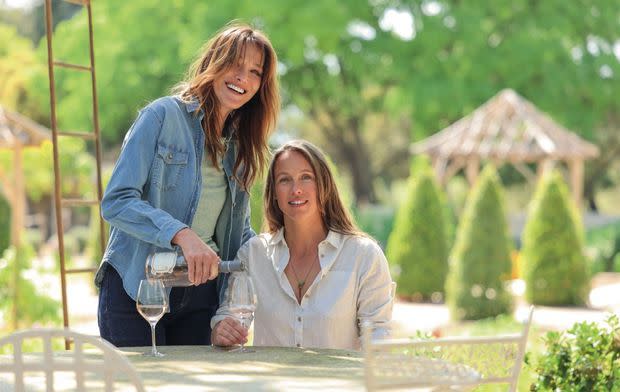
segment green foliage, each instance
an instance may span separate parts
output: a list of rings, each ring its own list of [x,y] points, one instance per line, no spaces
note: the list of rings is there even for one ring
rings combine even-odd
[[[264,179],[260,179],[255,182],[251,189],[250,196],[251,227],[254,231],[258,233],[263,231],[264,207],[263,203],[264,187]]]
[[[431,299],[438,300],[436,293],[443,293],[448,267],[448,249],[442,202],[444,198],[436,183],[432,170],[428,164],[418,168],[412,168],[408,186],[406,199],[400,207],[396,216],[393,230],[389,238],[386,253],[388,259],[391,264],[399,266],[400,273],[397,279],[399,293],[418,299]]]
[[[233,17],[243,18],[263,28],[271,37],[279,55],[284,101],[302,112],[299,131],[326,149],[353,178],[355,196],[372,198],[375,176],[389,183],[393,178],[406,176],[407,167],[402,164],[408,139],[420,140],[467,114],[502,88],[512,87],[565,126],[592,140],[594,132],[604,127],[617,128],[620,103],[615,97],[620,85],[620,69],[612,49],[617,37],[616,9],[613,1],[599,0],[588,2],[501,0],[472,6],[467,2],[448,0],[429,8],[426,3],[401,2],[397,9],[412,14],[413,35],[406,38],[382,22],[385,11],[396,7],[394,2],[380,1],[372,2],[317,0],[310,3],[297,0],[267,0],[259,2],[213,1],[188,3],[176,1],[164,2],[156,7],[145,1],[133,1],[120,7],[112,1],[94,2],[95,47],[99,94],[101,127],[106,144],[118,144],[141,106],[164,93],[180,79],[200,43]],[[91,128],[89,81],[76,72],[57,73],[59,123],[63,129],[87,129]],[[83,10],[57,26],[54,38],[57,58],[87,64],[87,27]],[[47,76],[44,67],[30,76],[28,93],[37,94],[40,109],[48,106]],[[43,64],[46,56],[45,42],[38,44],[39,61]]]
[[[0,259],[0,312],[4,314],[10,325],[15,325],[19,328],[36,324],[58,323],[60,319],[59,309],[60,304],[43,293],[44,286],[39,278],[40,271],[32,268],[32,261],[36,255],[30,244],[23,244],[18,248],[10,247],[5,251]]]
[[[446,286],[446,297],[453,319],[480,319],[510,312],[512,308],[512,298],[504,286],[511,274],[510,243],[504,210],[502,189],[493,166],[486,166],[469,196],[457,230],[457,238],[450,257],[449,271]]]
[[[92,181],[95,164],[94,156],[86,151],[87,146],[83,140],[68,138],[59,138],[59,153],[60,169],[62,177],[62,194],[66,197],[78,197],[95,189]],[[53,194],[54,184],[52,141],[46,141],[39,147],[28,147],[24,149],[23,170],[26,180],[26,194],[32,201],[39,201],[45,195]],[[13,169],[12,154],[10,150],[2,149],[0,153],[0,172],[11,173]]]
[[[530,388],[531,391],[615,391],[620,390],[620,324],[617,316],[612,314],[608,318],[604,326],[591,322],[583,322],[575,324],[568,330],[564,332],[548,332],[544,340],[546,347],[546,352],[537,358],[536,363],[527,363],[537,374],[537,378]]]
[[[0,255],[9,247],[11,239],[11,215],[12,217],[11,207],[7,199],[0,188]]]
[[[588,230],[585,235],[585,240],[586,254],[591,260],[591,264],[589,270],[591,275],[601,272],[620,272],[620,221]]]
[[[331,172],[337,187],[338,193],[345,208],[350,210],[354,203],[354,197],[351,191],[350,184],[347,182],[345,177],[341,175],[341,172],[336,163],[332,159],[330,155],[326,153],[325,155],[327,162],[329,168]]]
[[[87,252],[88,256],[91,260],[92,265],[97,265],[102,260],[104,249],[101,245],[100,232],[100,220],[102,220],[98,207],[93,207],[91,210],[91,214],[89,224],[89,234],[87,248]],[[104,234],[104,247],[109,238],[109,223],[103,220]]]
[[[23,113],[27,113],[30,117],[41,118],[41,110],[31,98],[31,92],[27,86],[32,76],[32,72],[37,71],[43,72],[45,69],[42,62],[37,59],[32,44],[27,40],[19,36],[14,28],[0,24],[0,105],[12,110],[18,110]]]
[[[524,278],[526,285],[525,298],[529,303],[541,305],[576,305],[584,303],[589,289],[589,277],[584,256],[583,237],[583,228],[562,177],[557,173],[553,173],[542,179],[538,186],[529,208],[527,221],[523,233],[523,244],[522,251]]]
[[[88,256],[91,260],[92,264],[96,266],[102,259],[104,250],[101,246],[100,233],[100,220],[103,220],[104,234],[104,247],[107,243],[109,238],[109,229],[110,231],[109,223],[104,220],[100,215],[99,205],[91,208],[91,212],[89,222],[89,231],[90,231],[87,248],[87,252]],[[102,170],[102,186],[105,190],[111,176],[111,170]]]
[[[354,209],[353,210],[353,214],[360,229],[371,236],[385,249],[388,239],[393,227],[395,211],[391,206],[367,204]]]
[[[140,1],[120,5],[112,0],[92,3],[94,31],[95,61],[97,73],[99,108],[99,119],[103,141],[108,144],[119,143],[135,117],[138,109],[157,97],[166,94],[172,86],[181,79],[195,53],[212,33],[226,22],[213,20],[214,11],[225,13],[230,7],[203,2],[188,4],[176,1],[164,2],[155,6],[150,2]],[[87,74],[58,70],[55,75],[58,100],[57,113],[59,128],[73,130],[88,130],[93,128],[90,80]],[[88,64],[88,29],[85,7],[72,18],[59,24],[54,33],[54,57],[79,64]],[[49,103],[47,72],[40,72],[32,76],[30,88],[37,92],[38,101],[43,107]],[[39,44],[38,55],[42,60],[47,56],[45,40]]]

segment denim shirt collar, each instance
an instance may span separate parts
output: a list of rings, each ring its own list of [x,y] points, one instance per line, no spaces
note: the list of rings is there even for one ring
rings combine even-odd
[[[204,117],[204,111],[201,107],[200,109],[200,104],[199,100],[195,97],[192,97],[189,101],[185,100],[180,96],[177,96],[177,99],[184,105],[187,112],[190,113],[194,113],[198,111],[198,120],[201,121]]]
[[[179,96],[178,98],[185,106],[187,113],[193,113],[198,111],[198,121],[202,121],[205,114],[203,109],[199,108],[200,102],[196,97],[192,97],[190,101],[185,101]],[[226,139],[226,143],[228,143],[236,137],[236,133],[232,127],[229,127],[223,131],[223,135]]]

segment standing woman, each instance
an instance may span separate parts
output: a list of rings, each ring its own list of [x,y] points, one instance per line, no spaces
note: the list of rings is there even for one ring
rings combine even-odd
[[[145,346],[150,344],[150,326],[137,312],[135,300],[140,280],[145,278],[145,259],[154,248],[172,249],[175,244],[181,248],[188,264],[189,278],[194,286],[170,289],[170,311],[158,322],[156,334],[159,345],[210,344],[210,320],[218,307],[220,295],[225,285],[226,275],[217,279],[219,259],[233,259],[241,245],[254,235],[249,223],[248,189],[267,163],[269,135],[274,128],[279,109],[279,96],[276,76],[277,58],[272,45],[264,33],[244,24],[232,23],[220,30],[206,45],[188,73],[188,77],[174,89],[176,95],[159,98],[142,109],[125,137],[121,152],[102,200],[102,215],[111,225],[110,238],[96,277],[96,284],[100,287],[98,320],[101,337],[118,346]]]

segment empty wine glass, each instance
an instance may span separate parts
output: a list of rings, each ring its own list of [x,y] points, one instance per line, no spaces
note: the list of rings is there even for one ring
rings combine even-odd
[[[251,277],[245,272],[239,272],[231,275],[229,280],[228,305],[230,314],[236,318],[244,328],[249,329],[250,326],[253,320],[253,315],[256,308],[257,299],[255,289]],[[238,351],[243,352],[253,352],[242,345]]]
[[[166,311],[168,304],[168,297],[161,280],[155,279],[152,280],[144,279],[141,280],[139,285],[136,303],[137,310],[150,325],[151,329],[152,345],[152,352],[144,354],[159,357],[165,355],[156,350],[155,329],[156,325]]]

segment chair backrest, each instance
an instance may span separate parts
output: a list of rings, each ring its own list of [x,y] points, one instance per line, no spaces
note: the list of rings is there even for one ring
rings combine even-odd
[[[402,388],[444,388],[448,390],[458,386],[460,391],[482,384],[502,383],[508,385],[510,391],[515,392],[523,360],[534,308],[532,306],[520,334],[480,337],[449,337],[433,339],[396,339],[372,340],[370,326],[365,326],[363,336],[366,386],[369,391]]]
[[[102,381],[106,392],[113,391],[115,386],[122,382],[124,388],[128,384],[132,385],[137,392],[143,392],[144,388],[141,379],[129,361],[109,343],[93,336],[86,335],[65,329],[32,329],[14,333],[0,339],[0,348],[7,346],[13,346],[13,356],[3,355],[4,360],[0,361],[0,376],[4,373],[12,373],[14,378],[14,391],[19,392],[29,389],[26,378],[32,373],[42,374],[45,380],[46,392],[54,392],[55,384],[55,373],[58,373],[56,381],[62,381],[68,374],[73,376],[74,385],[70,390],[84,391],[93,389],[92,381],[96,383],[100,390]],[[40,340],[44,349],[39,353],[27,354],[23,352],[22,346],[25,340],[29,342]],[[52,342],[56,340],[69,339],[73,341],[73,350],[57,352],[53,351]],[[40,386],[40,378],[35,378]]]

